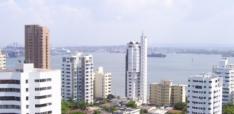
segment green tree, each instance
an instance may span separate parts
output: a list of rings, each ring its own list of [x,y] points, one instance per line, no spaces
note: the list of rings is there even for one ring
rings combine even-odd
[[[95,110],[93,114],[101,114],[101,112],[99,110]]]
[[[64,114],[69,113],[67,112],[71,110],[71,107],[72,103],[68,101],[62,101],[62,114]]]
[[[107,97],[108,100],[111,100],[115,98],[115,96],[111,94],[110,93]]]
[[[126,105],[127,107],[132,108],[137,108],[137,105],[135,101],[129,101]]]
[[[224,105],[223,108],[223,114],[234,114],[234,105],[232,104],[226,104],[228,105]]]
[[[147,114],[149,112],[145,109],[141,109],[140,112],[140,114]]]
[[[82,110],[86,110],[86,109],[88,105],[88,104],[83,101],[81,101],[77,103],[77,107]]]
[[[73,112],[75,113],[71,113],[74,114],[86,114],[82,112]]]
[[[179,102],[181,103],[177,103],[174,105],[174,109],[177,110],[186,111],[187,107],[187,104],[185,103]]]

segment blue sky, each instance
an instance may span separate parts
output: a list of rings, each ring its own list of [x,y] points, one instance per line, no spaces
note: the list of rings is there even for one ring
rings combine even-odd
[[[143,30],[148,37],[151,46],[158,46],[162,45],[173,46],[207,46],[205,45],[217,46],[234,45],[234,0],[0,0],[0,48],[12,42],[24,43],[24,24],[40,24],[48,27],[51,33],[51,42],[52,46],[73,46],[96,45],[122,45],[131,40],[138,40]]]

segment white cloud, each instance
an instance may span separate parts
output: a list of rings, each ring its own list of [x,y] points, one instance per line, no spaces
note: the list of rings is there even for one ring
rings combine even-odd
[[[150,44],[161,43],[195,43],[199,43],[199,39],[205,42],[210,42],[209,36],[213,42],[220,41],[220,38],[212,33],[226,34],[228,42],[233,42],[230,38],[234,36],[230,31],[233,30],[234,9],[232,7],[234,2],[230,1],[219,1],[209,0],[205,1],[193,0],[103,0],[93,1],[81,0],[77,1],[73,0],[25,0],[21,1],[15,0],[0,0],[0,12],[1,18],[0,25],[0,45],[8,43],[9,42],[2,41],[1,38],[10,38],[12,40],[23,42],[23,26],[26,24],[40,24],[48,26],[51,32],[53,44],[58,45],[63,45],[68,44],[75,45],[108,44],[124,44],[129,40],[136,39],[142,30],[143,30],[151,36]],[[14,30],[14,34],[10,33]]]

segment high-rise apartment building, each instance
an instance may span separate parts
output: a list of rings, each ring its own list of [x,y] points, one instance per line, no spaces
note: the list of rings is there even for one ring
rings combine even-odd
[[[2,53],[0,49],[0,70],[2,70],[6,69],[6,58],[5,54]]]
[[[213,74],[201,74],[203,75],[199,75],[191,77],[188,80],[188,97],[187,114],[222,114],[222,78],[217,77],[212,75]]]
[[[78,67],[80,64],[80,58],[81,54],[75,54],[77,55],[63,57],[62,60],[62,96],[64,100],[72,100],[76,101],[77,99],[78,84],[76,83],[78,82],[77,77],[78,71]]]
[[[224,59],[220,60],[219,65],[214,66],[213,69],[213,73],[222,78],[223,78],[223,104],[234,103],[234,64],[230,64],[228,63],[228,59],[226,58],[222,58]]]
[[[78,101],[84,101],[84,102],[92,104],[94,100],[94,73],[93,56],[91,55],[84,55],[80,57],[80,65],[78,67],[77,80],[78,78],[78,89],[77,93],[78,93],[77,97]]]
[[[186,86],[181,84],[173,85],[171,81],[164,80],[160,82],[162,83],[154,83],[150,84],[150,96],[149,101],[150,99],[150,104],[156,105],[159,106],[168,106],[173,105],[177,103],[186,102]]]
[[[142,34],[141,38],[141,42],[132,42],[128,43],[127,51],[126,56],[126,68],[125,87],[125,94],[128,99],[136,100],[141,102],[144,104],[148,103],[147,102],[147,37]]]
[[[0,113],[3,114],[61,114],[61,87],[60,70],[55,70],[35,69],[33,65],[34,64],[22,64],[14,70],[5,70],[0,72]]]
[[[62,64],[62,96],[64,100],[72,100],[79,101],[77,102],[83,101],[87,103],[93,103],[94,95],[94,76],[93,59],[92,55],[88,55],[78,54],[77,55],[69,57],[63,57]]]
[[[48,69],[50,66],[50,55],[49,38],[49,30],[45,27],[43,27],[39,25],[25,25],[25,62],[28,63],[34,63],[35,68],[39,68]]]
[[[104,99],[108,97],[107,96],[111,94],[111,82],[112,78],[111,73],[105,72],[104,73],[103,67],[99,67],[95,72],[95,81],[94,86],[95,84],[94,88],[95,86],[94,90],[95,92],[94,94],[96,99],[100,98]]]

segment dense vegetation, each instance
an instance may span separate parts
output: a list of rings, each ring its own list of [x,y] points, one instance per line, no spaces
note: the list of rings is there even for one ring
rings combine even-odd
[[[226,104],[228,105],[224,105],[223,108],[223,114],[234,114],[234,105],[232,104]]]
[[[126,105],[127,107],[132,108],[137,108],[137,105],[135,101],[129,101]]]
[[[82,101],[82,102],[67,101],[62,101],[62,114],[66,114],[70,111],[75,109],[86,110],[86,109],[88,105],[87,103],[86,105],[86,103]],[[77,112],[75,113],[71,113],[74,114],[84,114],[81,112]]]

